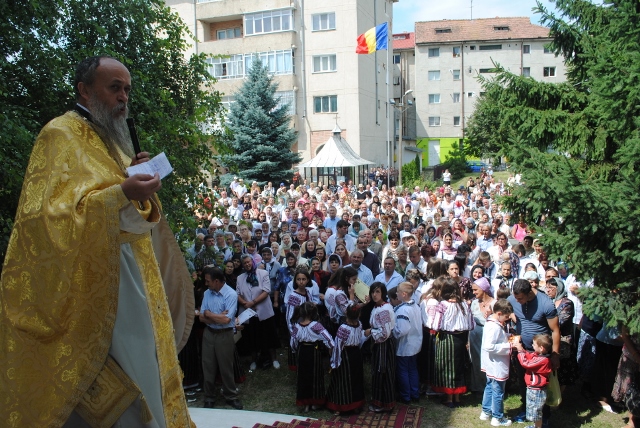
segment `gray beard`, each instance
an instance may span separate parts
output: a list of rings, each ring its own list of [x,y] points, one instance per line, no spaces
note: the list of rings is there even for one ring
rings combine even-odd
[[[93,95],[89,100],[89,109],[91,113],[93,122],[96,126],[96,131],[108,147],[110,151],[115,151],[118,147],[128,158],[133,158],[135,154],[132,143],[126,120],[128,113],[128,108],[124,105],[127,110],[125,116],[117,116],[123,106],[122,103],[112,110],[110,110]]]

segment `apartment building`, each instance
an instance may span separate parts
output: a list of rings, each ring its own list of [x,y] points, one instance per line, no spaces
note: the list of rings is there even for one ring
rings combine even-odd
[[[423,165],[435,165],[444,161],[451,148],[457,146],[465,136],[464,131],[466,123],[474,111],[476,102],[482,94],[481,84],[477,81],[478,76],[491,77],[494,61],[511,72],[547,82],[565,82],[565,67],[562,57],[557,57],[545,47],[551,40],[548,28],[532,24],[527,16],[468,20],[450,20],[415,22],[415,74],[416,78],[414,95],[416,99],[416,146],[423,149]]]
[[[394,150],[396,162],[401,159],[402,164],[412,161],[416,155],[422,153],[422,149],[416,147],[416,122],[415,85],[416,81],[415,70],[415,33],[411,32],[393,33],[393,55],[392,59],[393,67],[392,89],[394,104]],[[399,143],[401,137],[403,143]]]
[[[179,14],[195,35],[190,52],[210,54],[209,70],[218,80],[215,87],[224,94],[223,103],[232,103],[253,60],[259,57],[268,67],[279,87],[277,95],[291,105],[292,125],[299,133],[298,143],[292,149],[302,154],[303,162],[312,158],[331,135],[337,123],[342,130],[342,136],[357,154],[378,164],[388,164],[391,135],[391,107],[389,103],[391,89],[388,66],[391,61],[391,52],[381,51],[367,55],[355,54],[357,36],[378,24],[392,21],[394,0],[327,0],[321,1],[285,0],[167,0],[167,5]]]

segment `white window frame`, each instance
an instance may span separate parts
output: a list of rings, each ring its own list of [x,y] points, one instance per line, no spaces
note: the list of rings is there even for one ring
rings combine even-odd
[[[279,9],[275,10],[252,13],[244,15],[244,32],[245,36],[249,36],[273,33],[291,31],[294,29],[293,14],[293,9]]]
[[[429,48],[428,51],[428,57],[439,57],[440,55],[440,49],[439,47],[437,48]]]
[[[459,46],[454,46],[452,49],[452,53],[453,57],[460,57],[461,55],[461,47]]]
[[[234,27],[236,28],[232,28],[217,30],[216,33],[216,39],[219,40],[225,40],[230,39],[241,38],[242,36],[242,32],[240,27]],[[232,32],[232,37],[227,37],[229,36],[228,32]],[[224,34],[224,36],[220,38],[221,34]]]
[[[337,100],[337,95],[329,95],[325,96],[313,96],[313,105],[314,113],[320,114],[329,113],[335,113],[338,111]],[[321,102],[320,111],[316,110],[318,100]],[[333,105],[335,105],[335,110],[332,110]]]
[[[454,116],[453,119],[453,126],[456,127],[462,126],[461,125],[461,117],[459,116]]]
[[[461,101],[461,93],[453,93],[452,96],[452,102],[455,103],[460,103]]]
[[[551,66],[547,67],[543,67],[543,77],[556,77],[556,67],[554,66]]]
[[[268,67],[268,72],[273,75],[281,75],[294,74],[293,61],[293,55],[292,50],[282,50],[263,52],[252,54],[244,54],[245,71],[250,70],[253,61],[257,56],[262,62],[262,63]]]
[[[526,77],[530,77],[530,67],[523,67],[522,74],[522,76]]]
[[[439,93],[435,93],[431,94],[428,94],[428,103],[431,104],[440,104],[441,100],[441,97]]]
[[[335,12],[326,12],[324,13],[312,14],[312,32],[323,31],[330,31],[336,29],[336,25]]]
[[[289,107],[287,111],[287,115],[294,116],[296,113],[296,93],[293,91],[275,91],[275,97],[278,101],[276,108],[278,108],[288,103]]]
[[[208,71],[212,76],[219,80],[238,78],[244,77],[244,61],[242,53],[237,55],[232,55],[225,57],[208,58],[206,59]]]
[[[313,73],[320,73],[337,72],[337,54],[328,54],[326,55],[318,55],[312,57],[312,67]]]
[[[428,73],[428,80],[431,81],[439,81],[441,76],[440,75],[440,70],[429,70]]]
[[[455,81],[457,81],[461,79],[461,70],[457,69],[453,69],[455,70],[452,70],[452,74],[454,82]],[[456,78],[456,74],[457,72],[457,76]]]
[[[401,58],[401,54],[394,54],[393,57],[393,64],[400,64]]]
[[[429,127],[440,127],[441,125],[441,121],[440,116],[430,116],[428,120],[429,120]]]
[[[524,44],[523,47],[523,54],[530,54],[531,52],[531,45],[529,44]]]

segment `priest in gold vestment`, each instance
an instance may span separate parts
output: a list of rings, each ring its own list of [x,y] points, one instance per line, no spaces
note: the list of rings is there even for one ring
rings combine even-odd
[[[182,376],[176,350],[184,345],[193,317],[193,293],[184,261],[162,215],[160,203],[155,195],[162,185],[158,176],[138,175],[127,177],[124,169],[131,164],[147,161],[149,153],[133,153],[125,121],[131,78],[125,66],[110,57],[92,57],[81,62],[76,70],[75,85],[77,100],[76,109],[50,121],[37,137],[26,172],[15,224],[10,239],[0,284],[0,427],[192,427],[182,387]]]

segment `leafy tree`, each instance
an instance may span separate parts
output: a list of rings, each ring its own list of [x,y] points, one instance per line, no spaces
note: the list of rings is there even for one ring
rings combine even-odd
[[[470,123],[468,135],[470,143],[479,151],[495,148],[510,159],[525,183],[504,201],[511,209],[523,211],[532,223],[542,215],[538,232],[542,233],[545,250],[551,257],[568,261],[581,281],[593,278],[595,286],[581,291],[585,313],[601,315],[611,324],[624,323],[633,334],[640,333],[640,283],[639,279],[640,247],[636,241],[640,230],[640,175],[640,4],[635,0],[606,0],[600,5],[587,0],[556,0],[557,16],[538,3],[537,9],[543,23],[549,26],[556,54],[564,56],[568,69],[568,82],[561,84],[549,84],[501,71],[493,81],[484,81],[486,93]]]
[[[290,181],[293,175],[292,165],[301,161],[301,157],[290,149],[297,139],[297,132],[290,127],[289,105],[285,104],[279,105],[279,99],[275,97],[277,86],[260,60],[256,59],[252,63],[246,80],[235,96],[235,101],[231,106],[227,122],[228,131],[225,143],[230,154],[222,154],[220,159],[232,172],[245,178],[247,182],[254,180],[261,184],[271,181],[276,182]]]
[[[413,183],[420,180],[421,176],[420,165],[420,160],[418,155],[416,155],[415,159],[411,162],[402,165],[402,184],[404,188],[406,188],[411,185],[416,186]]]
[[[453,177],[458,179],[464,176],[470,169],[466,162],[466,154],[464,148],[459,145],[457,145],[446,155],[445,162],[443,163],[443,167],[449,170]]]
[[[159,0],[130,0],[125,2],[65,0],[27,2],[9,1],[0,2],[0,41],[0,118],[3,128],[0,138],[0,180],[2,184],[0,190],[0,259],[3,259],[17,205],[24,172],[34,140],[42,126],[71,107],[75,101],[72,84],[75,65],[84,58],[94,55],[110,55],[122,61],[132,74],[133,90],[130,100],[130,109],[137,122],[141,148],[155,154],[165,151],[174,169],[174,174],[164,179],[160,196],[172,227],[176,230],[192,221],[192,212],[184,202],[186,196],[195,197],[199,185],[205,181],[201,170],[209,169],[212,145],[216,136],[206,132],[203,125],[217,120],[220,107],[219,94],[212,89],[213,80],[207,71],[204,54],[184,57],[186,25]]]

